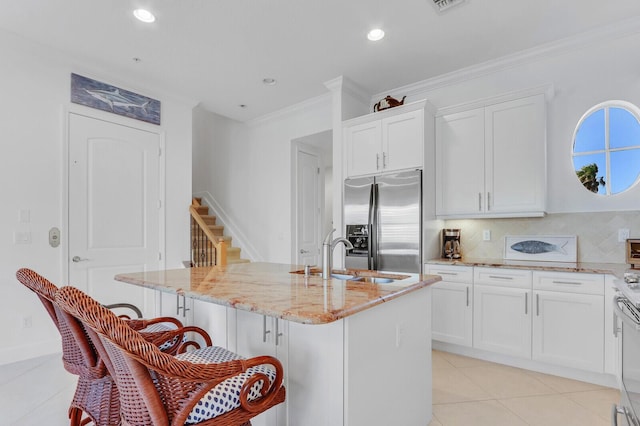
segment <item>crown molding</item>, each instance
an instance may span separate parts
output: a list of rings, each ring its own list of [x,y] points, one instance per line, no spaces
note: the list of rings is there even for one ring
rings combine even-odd
[[[390,90],[386,90],[372,96],[372,101],[391,93],[395,94],[400,93],[409,97],[415,96],[424,98],[424,93],[500,71],[530,63],[546,57],[568,53],[581,48],[599,43],[608,42],[627,36],[636,35],[640,32],[640,17],[634,17],[624,21],[585,32],[569,37],[541,45],[485,62],[467,67],[445,74],[413,83]]]
[[[255,118],[244,122],[248,127],[254,127],[270,121],[284,119],[306,109],[323,104],[331,105],[331,93],[326,93],[281,109]]]

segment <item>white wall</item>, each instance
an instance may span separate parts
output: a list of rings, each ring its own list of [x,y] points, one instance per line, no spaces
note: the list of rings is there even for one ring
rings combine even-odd
[[[176,267],[189,256],[189,228],[188,207],[191,195],[191,106],[148,89],[143,89],[122,75],[117,78],[94,69],[75,58],[69,58],[60,53],[31,43],[7,33],[0,32],[0,50],[2,57],[0,64],[0,91],[2,98],[0,105],[0,133],[2,152],[0,159],[0,197],[3,203],[0,211],[0,278],[3,292],[0,298],[0,321],[3,325],[0,335],[0,364],[60,350],[57,333],[39,301],[14,278],[19,267],[30,267],[59,285],[64,285],[64,265],[67,258],[61,247],[53,248],[48,245],[48,232],[51,227],[59,227],[65,236],[62,199],[63,195],[63,110],[69,107],[71,71],[85,75],[154,97],[162,102],[162,125],[160,129],[165,132],[166,154],[166,247],[165,258],[167,267]],[[13,231],[31,231],[32,244],[13,245]],[[20,209],[30,209],[30,223],[19,223]],[[22,319],[29,315],[32,320],[32,328],[22,328]]]
[[[243,124],[200,109],[194,114],[193,183],[194,193],[206,191],[224,208],[225,214],[232,219],[239,230],[250,239],[261,260],[284,263],[291,263],[291,141],[300,137],[331,129],[331,108],[329,96],[318,98],[269,117]]]

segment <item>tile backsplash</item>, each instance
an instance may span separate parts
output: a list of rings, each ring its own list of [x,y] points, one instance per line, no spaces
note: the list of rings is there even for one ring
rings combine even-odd
[[[632,211],[624,212],[562,213],[552,214],[539,218],[486,219],[464,220],[448,220],[444,223],[446,228],[461,228],[461,246],[463,257],[499,259],[503,258],[504,240],[504,235],[577,235],[578,249],[578,262],[625,263],[625,244],[618,241],[618,229],[629,229],[631,238],[640,238],[640,212]],[[491,230],[491,241],[483,241],[483,230]]]

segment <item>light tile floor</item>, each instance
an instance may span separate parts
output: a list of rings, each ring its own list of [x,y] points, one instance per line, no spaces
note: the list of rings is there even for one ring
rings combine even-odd
[[[444,352],[433,351],[433,419],[429,426],[502,426],[534,425],[547,426],[561,425],[600,426],[610,426],[609,414],[612,404],[619,401],[618,390],[487,362]],[[67,409],[75,388],[76,377],[63,370],[60,353],[0,367],[0,425],[16,426],[68,426]]]
[[[610,426],[610,413],[612,404],[619,402],[619,390],[488,362],[439,351],[433,351],[433,419],[429,426],[455,426],[459,425],[486,426],[516,426],[520,425],[551,426],[559,425],[602,426]]]

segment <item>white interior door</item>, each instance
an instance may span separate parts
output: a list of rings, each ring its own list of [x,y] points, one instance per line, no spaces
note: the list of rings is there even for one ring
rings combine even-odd
[[[134,303],[148,315],[154,311],[153,293],[140,287],[114,281],[113,277],[118,273],[160,269],[160,134],[77,114],[69,113],[69,161],[68,165],[69,211],[69,283],[87,291],[90,295],[105,304],[120,302]]]
[[[311,150],[297,149],[297,180],[296,184],[297,214],[297,263],[307,265],[321,265],[319,256],[321,243],[320,238],[322,218],[322,207],[321,198],[323,183],[321,176],[321,164],[319,155]]]

